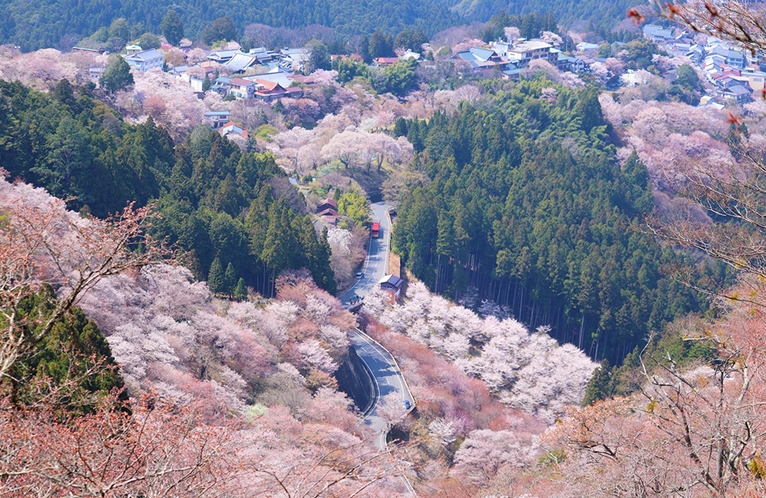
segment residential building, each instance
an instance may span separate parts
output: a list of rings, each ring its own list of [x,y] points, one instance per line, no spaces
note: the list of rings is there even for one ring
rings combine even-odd
[[[155,49],[154,49],[123,56],[125,60],[131,67],[136,69],[141,72],[145,72],[156,67],[162,68],[164,63],[164,55]]]
[[[465,61],[469,63],[474,73],[493,69],[505,70],[509,68],[510,64],[508,59],[497,54],[493,49],[474,47],[466,51],[457,53],[453,58]]]
[[[706,53],[704,47],[696,44],[692,45],[685,55],[691,60],[693,64],[699,65],[703,63]]]
[[[234,78],[229,81],[228,95],[232,96],[239,100],[253,98],[256,92],[257,84],[253,81],[241,78]]]
[[[293,82],[294,76],[288,74],[276,67],[275,70],[273,70],[268,73],[256,74],[258,75],[245,76],[243,79],[268,81],[272,82],[277,83],[284,88],[288,88]]]
[[[265,102],[271,102],[282,97],[287,96],[287,93],[283,87],[278,83],[271,81],[259,79],[254,79],[255,86],[254,97]]]
[[[527,67],[532,60],[542,59],[554,65],[558,65],[558,51],[554,51],[553,46],[549,43],[537,40],[530,40],[515,46],[507,52],[508,59],[511,63],[515,62],[518,67]]]
[[[231,78],[225,77],[218,77],[212,85],[211,84],[210,90],[224,97],[227,96],[231,85]]]
[[[720,45],[717,45],[710,50],[706,59],[711,56],[723,59],[724,64],[742,69],[746,66],[746,58],[743,53],[730,49]]]
[[[504,70],[502,78],[506,80],[517,81],[527,70],[520,68],[513,67],[510,69]]]
[[[211,52],[208,56],[208,60],[215,62],[219,64],[224,64],[232,59],[236,55],[242,53],[238,50],[224,50],[222,51]]]
[[[280,54],[281,56],[280,67],[296,72],[303,71],[307,62],[308,62],[310,54],[308,50],[304,48],[290,49],[286,48],[281,50]]]
[[[204,114],[205,120],[212,128],[217,130],[222,127],[229,122],[230,111],[209,111]]]
[[[89,73],[90,81],[94,83],[94,84],[98,84],[99,81],[101,76],[105,70],[107,68],[101,67],[90,67],[89,69]]]
[[[380,57],[373,59],[373,65],[383,67],[389,66],[395,64],[399,61],[399,57]]]
[[[766,72],[759,71],[752,69],[747,68],[741,72],[740,79],[747,82],[748,86],[758,95],[762,95],[764,91],[766,79]]]
[[[245,139],[249,137],[248,133],[245,129],[233,122],[229,121],[222,126],[218,131],[221,135],[225,137],[229,135],[237,135]]]
[[[409,59],[416,60],[416,61],[420,59],[420,54],[416,52],[414,52],[408,49],[408,50],[398,58],[401,60],[411,60]]]
[[[385,276],[379,281],[380,289],[393,292],[396,297],[398,298],[400,294],[403,281],[404,280],[399,277],[390,274]]]
[[[231,75],[232,74],[244,73],[248,69],[258,64],[259,62],[257,56],[243,53],[237,53],[223,65]]]
[[[717,89],[716,94],[721,97],[735,101],[741,105],[745,104],[751,101],[751,91],[743,86],[738,84]]]
[[[658,25],[652,24],[647,24],[643,26],[643,33],[644,37],[649,39],[657,43],[659,43],[676,40],[672,30]]]
[[[253,55],[257,57],[258,62],[262,64],[272,61],[278,54],[267,50],[266,47],[258,47],[250,50],[248,55]]]
[[[332,199],[326,198],[319,203],[316,209],[316,213],[321,213],[327,209],[331,209],[337,213],[337,202]]]
[[[595,51],[599,48],[598,44],[583,42],[580,43],[576,45],[576,49],[581,52],[584,52]]]

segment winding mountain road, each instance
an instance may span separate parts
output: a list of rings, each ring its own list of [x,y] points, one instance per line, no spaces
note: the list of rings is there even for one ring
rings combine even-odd
[[[363,276],[357,280],[350,288],[338,296],[344,306],[348,306],[351,300],[356,296],[363,298],[373,290],[386,273],[390,247],[391,225],[388,213],[389,206],[382,202],[371,204],[372,220],[380,222],[380,238],[371,238],[368,248],[368,254],[362,268]]]
[[[376,445],[380,450],[385,448],[388,429],[387,421],[377,413],[381,399],[391,393],[398,393],[397,399],[401,399],[402,407],[410,411],[414,409],[415,401],[394,358],[385,348],[361,331],[357,331],[348,335],[358,355],[365,364],[377,387],[377,399],[365,415],[365,423],[374,429],[377,435]],[[380,202],[371,205],[372,217],[374,221],[380,222],[380,237],[370,239],[367,257],[363,266],[363,277],[358,279],[353,286],[339,296],[345,307],[349,307],[352,299],[356,296],[363,298],[375,289],[380,281],[386,274],[390,247],[391,225],[388,213],[389,206]]]

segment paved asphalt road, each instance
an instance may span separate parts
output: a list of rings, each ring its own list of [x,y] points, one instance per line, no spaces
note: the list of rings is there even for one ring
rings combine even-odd
[[[362,269],[364,276],[360,279],[356,280],[353,286],[338,296],[344,305],[347,305],[355,295],[360,297],[364,297],[375,288],[386,273],[387,268],[388,254],[390,247],[390,237],[391,233],[389,219],[386,212],[389,206],[381,202],[371,205],[372,216],[372,220],[380,222],[380,238],[370,239],[370,244],[368,248],[368,256],[363,265]]]
[[[360,330],[348,335],[358,355],[367,366],[371,372],[379,394],[373,406],[365,416],[365,424],[371,427],[376,434],[375,445],[381,450],[387,448],[386,438],[388,430],[387,422],[377,413],[381,398],[391,393],[398,393],[395,399],[411,411],[415,406],[414,399],[393,357],[381,346]],[[356,280],[352,287],[337,296],[347,308],[352,298],[362,298],[372,291],[387,272],[387,267],[391,234],[390,219],[387,214],[388,206],[381,202],[371,205],[372,221],[380,222],[380,238],[370,239],[367,256],[362,269],[364,276]],[[412,496],[417,496],[413,487],[406,474],[402,473],[401,478],[406,489]]]
[[[374,429],[377,436],[375,443],[378,448],[383,450],[386,446],[387,422],[377,414],[380,400],[390,393],[397,393],[396,401],[402,403],[402,408],[409,407],[410,410],[414,408],[414,400],[392,356],[365,334],[358,332],[352,332],[349,337],[357,353],[369,368],[378,387],[379,396],[374,406],[365,418],[365,424]]]
[[[381,398],[392,392],[398,392],[403,408],[406,400],[410,409],[414,408],[414,400],[392,356],[384,349],[362,332],[353,332],[349,337],[358,355],[367,364],[378,386],[379,398],[365,419],[365,423],[374,429],[377,435],[376,444],[381,450],[386,447],[387,422],[376,413]],[[367,258],[363,266],[364,276],[356,281],[352,287],[339,296],[345,307],[354,296],[364,297],[374,289],[386,273],[391,236],[390,219],[387,214],[388,206],[381,202],[371,205],[372,220],[380,222],[380,237],[370,240]]]

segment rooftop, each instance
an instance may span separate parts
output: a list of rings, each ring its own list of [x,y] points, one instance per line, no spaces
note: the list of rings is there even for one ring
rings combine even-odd
[[[549,43],[538,40],[531,40],[520,44],[509,50],[509,51],[514,52],[525,52],[544,49],[551,49],[553,46]]]
[[[254,55],[250,55],[241,53],[236,53],[232,58],[227,61],[224,65],[226,68],[234,72],[242,71],[252,66],[258,62],[258,58]]]

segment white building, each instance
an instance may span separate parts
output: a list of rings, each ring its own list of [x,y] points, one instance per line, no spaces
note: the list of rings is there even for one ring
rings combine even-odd
[[[131,67],[135,68],[141,72],[145,72],[155,67],[163,68],[164,58],[163,54],[156,50],[152,49],[134,54],[123,56],[126,61]]]

